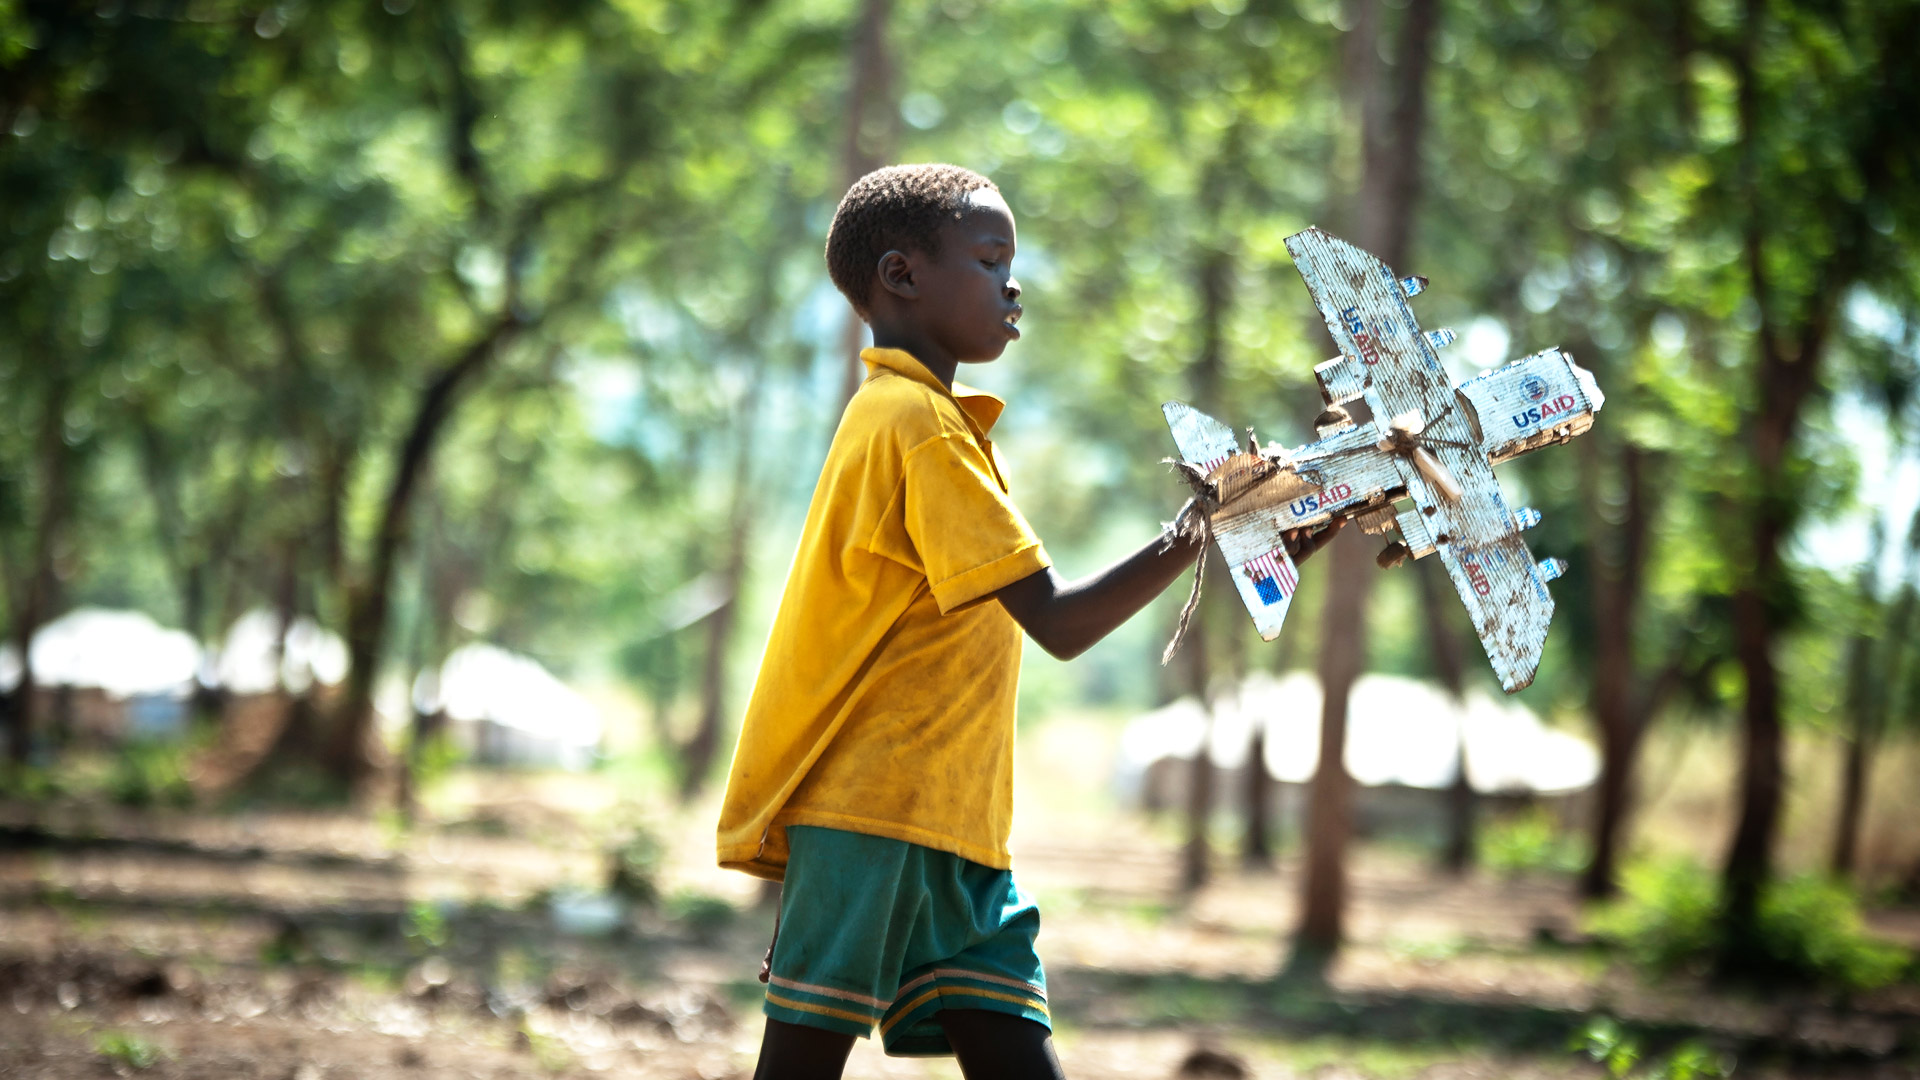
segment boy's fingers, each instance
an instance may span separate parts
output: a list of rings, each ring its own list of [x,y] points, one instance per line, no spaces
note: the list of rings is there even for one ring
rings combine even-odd
[[[1348,519],[1340,518],[1334,520],[1325,528],[1315,535],[1313,539],[1316,551],[1331,541],[1346,525]]]
[[[1304,529],[1292,530],[1287,534],[1289,551],[1296,564],[1303,562],[1327,544],[1338,533],[1345,523],[1345,518],[1335,520],[1317,532]]]

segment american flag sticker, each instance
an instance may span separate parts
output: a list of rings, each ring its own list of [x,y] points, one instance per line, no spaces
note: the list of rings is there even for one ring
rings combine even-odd
[[[1293,595],[1298,583],[1295,569],[1282,548],[1275,550],[1244,563],[1243,567],[1263,603],[1269,605],[1280,603]]]

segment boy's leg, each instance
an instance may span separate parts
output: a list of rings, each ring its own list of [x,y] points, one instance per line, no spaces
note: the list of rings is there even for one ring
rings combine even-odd
[[[1010,1080],[1065,1080],[1051,1042],[1051,1034],[1046,1026],[1021,1016],[978,1009],[942,1009],[935,1016],[951,1044],[964,1076],[974,1080],[1006,1078]]]
[[[769,1017],[753,1080],[839,1080],[856,1036],[819,1028],[789,1023]]]

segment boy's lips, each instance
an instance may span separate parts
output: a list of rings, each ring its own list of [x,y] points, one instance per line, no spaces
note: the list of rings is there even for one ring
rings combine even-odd
[[[1022,334],[1016,324],[1022,315],[1023,309],[1016,305],[1003,321],[1003,327],[1012,338],[1018,339]]]

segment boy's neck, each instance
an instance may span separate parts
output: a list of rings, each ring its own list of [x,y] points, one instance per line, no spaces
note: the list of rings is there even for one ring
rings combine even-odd
[[[936,345],[925,335],[906,327],[881,325],[877,322],[872,326],[874,347],[895,349],[909,353],[925,367],[951,392],[959,361]]]

